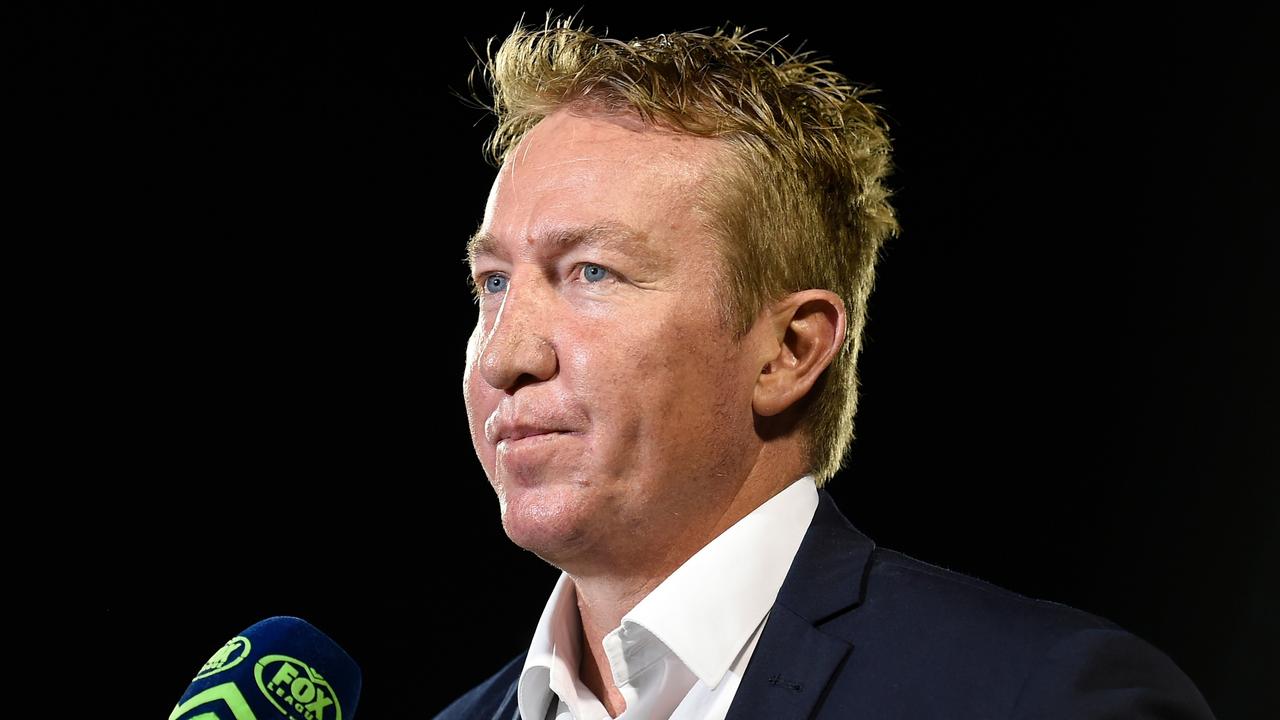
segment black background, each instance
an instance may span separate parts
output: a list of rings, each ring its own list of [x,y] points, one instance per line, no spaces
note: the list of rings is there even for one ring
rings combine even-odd
[[[505,540],[491,491],[471,450],[460,392],[464,347],[474,317],[461,260],[464,239],[476,228],[492,174],[479,149],[493,123],[460,100],[476,47],[547,8],[481,4],[441,11],[308,8],[270,13],[221,5],[179,12],[162,7],[20,11],[40,29],[19,42],[15,147],[27,160],[11,199],[36,211],[19,228],[59,276],[31,304],[58,319],[38,329],[37,360],[50,373],[37,425],[57,434],[42,467],[81,478],[69,489],[55,482],[82,565],[58,594],[114,654],[105,677],[131,678],[145,666],[146,690],[129,700],[139,716],[164,717],[196,669],[227,638],[263,616],[294,613],[311,621],[349,650],[366,671],[360,718],[428,717],[525,647],[557,572]],[[839,12],[747,11],[737,4],[622,9],[585,4],[580,17],[625,38],[734,23],[818,52],[857,82],[879,86],[896,142],[895,196],[904,232],[887,247],[871,305],[854,457],[829,489],[855,524],[887,548],[1108,617],[1163,648],[1197,683],[1221,718],[1272,717],[1278,505],[1276,234],[1274,17],[1217,13],[884,8]]]

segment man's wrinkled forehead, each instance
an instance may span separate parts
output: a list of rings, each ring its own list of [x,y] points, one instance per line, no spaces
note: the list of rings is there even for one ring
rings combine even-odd
[[[528,237],[511,239],[521,244],[535,246],[540,253],[546,256],[558,256],[576,247],[582,246],[617,252],[640,261],[662,262],[667,258],[650,244],[647,233],[615,220],[603,220],[584,226],[549,227],[539,231]],[[504,239],[483,229],[472,236],[467,243],[467,259],[473,269],[479,260],[490,257],[508,259],[509,252],[504,246]]]
[[[699,198],[712,165],[716,164],[725,147],[718,141],[645,125],[634,118],[558,111],[540,121],[506,158],[491,189],[481,229],[467,242],[467,258],[473,270],[481,259],[515,260],[514,255],[554,258],[575,247],[587,246],[633,259],[638,267],[654,269],[672,266],[680,239],[700,231],[705,217]]]

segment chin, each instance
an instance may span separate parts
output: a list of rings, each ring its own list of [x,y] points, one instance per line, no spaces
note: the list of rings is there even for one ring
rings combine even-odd
[[[573,555],[575,549],[583,547],[589,534],[589,522],[593,515],[585,505],[580,489],[565,485],[511,488],[500,500],[503,528],[510,540],[515,544],[554,564]]]

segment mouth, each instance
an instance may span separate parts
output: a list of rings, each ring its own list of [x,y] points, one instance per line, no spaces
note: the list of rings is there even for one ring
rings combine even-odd
[[[550,431],[541,431],[516,437],[510,437],[500,440],[497,444],[498,449],[522,447],[548,441],[558,437],[573,434],[565,431]]]

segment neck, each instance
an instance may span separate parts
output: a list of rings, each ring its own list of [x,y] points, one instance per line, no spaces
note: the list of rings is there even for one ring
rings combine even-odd
[[[653,544],[636,548],[639,552],[627,558],[627,562],[594,563],[588,567],[564,568],[574,582],[581,624],[583,650],[580,660],[579,675],[584,684],[599,698],[611,716],[615,717],[625,709],[625,701],[616,688],[603,646],[604,637],[620,626],[624,616],[695,553],[730,527],[799,478],[804,472],[799,464],[795,470],[769,473],[770,481],[750,478],[715,512],[705,516],[702,523],[689,523],[660,550]]]

